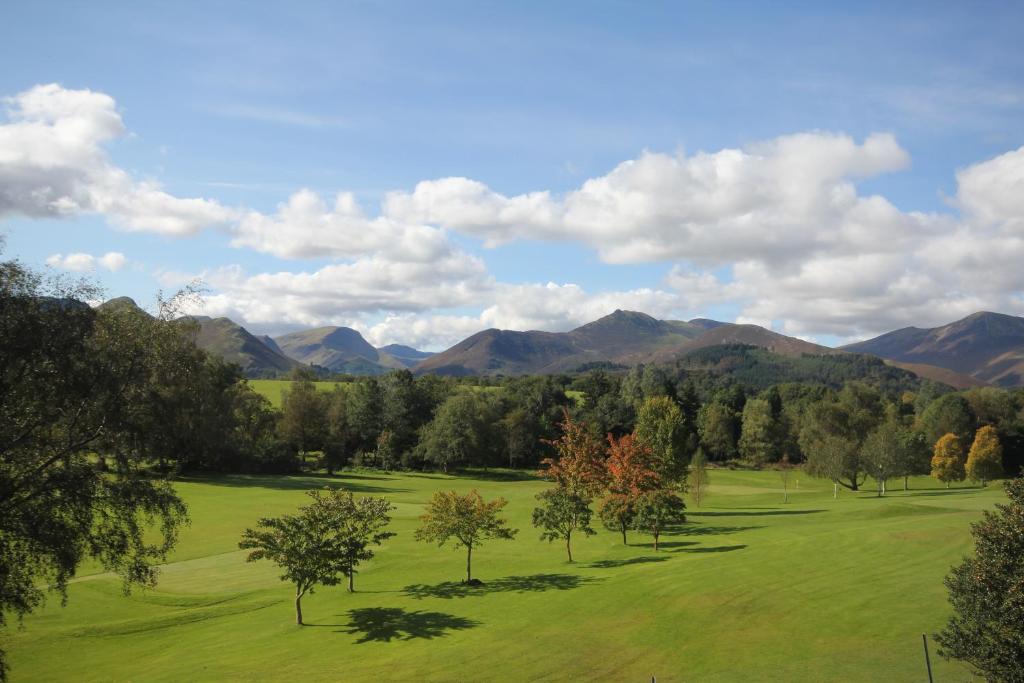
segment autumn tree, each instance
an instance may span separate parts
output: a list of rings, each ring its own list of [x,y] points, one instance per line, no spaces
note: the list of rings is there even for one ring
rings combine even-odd
[[[539,476],[552,481],[560,488],[588,503],[605,488],[607,471],[605,465],[605,450],[603,444],[587,428],[583,422],[573,420],[566,410],[561,424],[562,436],[548,443],[556,450],[557,458],[547,458],[541,461],[545,468],[539,472]]]
[[[249,550],[247,562],[269,559],[282,569],[281,579],[295,586],[296,624],[303,625],[301,600],[307,593],[312,594],[317,586],[337,585],[346,575],[349,579],[349,589],[353,590],[353,576],[359,563],[373,556],[370,545],[378,545],[393,534],[383,531],[390,519],[388,513],[392,508],[385,500],[368,498],[355,502],[351,494],[333,489],[308,491],[311,504],[300,508],[298,514],[259,519],[256,529],[246,529],[239,544],[240,549]]]
[[[650,447],[633,435],[625,435],[617,439],[608,434],[609,455],[605,463],[607,471],[607,492],[600,504],[598,513],[607,528],[621,532],[623,544],[627,544],[627,531],[631,526],[637,500],[647,492],[660,488],[663,480],[655,468],[660,462],[654,455]]]
[[[454,491],[435,493],[427,507],[426,513],[419,518],[421,523],[414,535],[416,540],[436,543],[441,546],[453,539],[452,547],[456,549],[466,547],[466,583],[472,583],[471,564],[473,550],[489,539],[513,539],[519,530],[508,528],[507,520],[498,515],[508,502],[503,498],[485,502],[475,489],[464,495]]]
[[[931,475],[945,483],[948,489],[952,481],[963,481],[966,475],[963,449],[959,437],[953,433],[948,433],[938,439],[934,447],[934,452],[931,463],[932,467]]]
[[[707,464],[703,449],[699,447],[694,454],[690,466],[690,470],[689,489],[695,505],[699,508],[705,496],[709,482],[709,476],[707,470]]]
[[[681,497],[673,491],[668,489],[661,489],[648,492],[639,498],[636,505],[635,524],[637,529],[645,531],[654,537],[654,550],[658,552],[660,535],[668,528],[685,522],[685,504]]]
[[[992,426],[986,425],[977,431],[966,461],[965,472],[968,477],[975,481],[980,481],[983,486],[989,481],[1002,476],[1002,449],[996,429]]]
[[[542,530],[541,539],[550,541],[564,540],[569,562],[573,562],[571,540],[574,532],[579,532],[585,535],[592,535],[596,533],[590,525],[592,514],[588,500],[569,489],[561,486],[557,486],[540,493],[535,497],[542,504],[533,511],[533,525]]]
[[[1020,596],[1024,582],[1024,478],[1006,483],[1007,504],[997,504],[994,512],[986,511],[980,521],[972,525],[971,530],[975,540],[975,554],[953,569],[945,580],[953,613],[943,631],[935,636],[942,656],[967,662],[988,681],[1024,682],[1024,601]]]

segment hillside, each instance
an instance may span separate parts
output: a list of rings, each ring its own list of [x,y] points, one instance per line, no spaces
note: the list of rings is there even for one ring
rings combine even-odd
[[[284,373],[302,364],[275,350],[249,332],[243,327],[227,318],[212,318],[205,316],[189,316],[199,325],[195,338],[196,345],[211,354],[219,356],[229,362],[239,364],[247,377],[275,376]]]
[[[382,347],[378,347],[378,352],[390,356],[408,368],[412,367],[435,354],[431,352],[421,351],[411,347],[399,344],[391,344]]]
[[[475,334],[443,352],[435,355],[416,366],[415,372],[456,375],[537,374],[572,371],[584,364],[604,362],[620,364],[633,364],[650,360],[655,353],[682,347],[701,334],[702,328],[679,321],[662,321],[642,313],[617,310],[609,315],[565,333],[530,331],[525,332],[491,329]]]
[[[1024,386],[1024,318],[989,312],[979,312],[948,325],[927,329],[909,327],[894,331],[869,340],[844,346],[845,350],[867,353],[902,363],[927,364],[969,376],[979,381],[1007,387]]]
[[[345,327],[323,327],[287,334],[274,339],[286,356],[300,362],[324,367],[333,372],[356,374],[381,374],[391,369],[401,369],[407,366],[389,354],[380,352],[366,341],[358,331]]]

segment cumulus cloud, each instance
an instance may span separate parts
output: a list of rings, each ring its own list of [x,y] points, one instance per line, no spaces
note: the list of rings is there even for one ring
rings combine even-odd
[[[88,213],[104,214],[121,229],[176,235],[194,234],[206,227],[223,224],[232,219],[235,214],[212,199],[178,198],[164,191],[154,181],[138,181],[112,163],[104,150],[104,145],[127,133],[113,98],[99,92],[66,89],[56,84],[41,85],[4,100],[8,121],[0,124],[0,216],[18,214],[33,217],[57,217]]]
[[[128,263],[124,254],[119,252],[108,252],[98,257],[87,253],[77,252],[65,255],[58,253],[49,256],[46,260],[46,264],[52,267],[73,272],[89,272],[101,268],[113,272],[119,271]]]

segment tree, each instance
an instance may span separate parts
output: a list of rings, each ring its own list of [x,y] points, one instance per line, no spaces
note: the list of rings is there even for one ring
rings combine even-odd
[[[283,391],[279,427],[282,438],[294,446],[300,453],[324,449],[326,434],[326,417],[327,403],[312,381],[302,379],[291,382],[291,386]]]
[[[945,580],[954,613],[941,633],[935,636],[942,656],[967,662],[989,681],[1024,682],[1024,601],[1021,597],[1021,587],[1024,581],[1024,479],[1017,479],[1005,484],[1009,503],[996,505],[996,512],[986,511],[981,521],[972,525],[971,530],[975,540],[975,555],[953,569]]]
[[[807,472],[813,476],[827,478],[833,481],[836,493],[839,485],[857,492],[868,476],[862,456],[862,443],[881,420],[884,411],[878,391],[860,383],[846,384],[834,400],[823,400],[812,405],[804,415],[798,442],[807,459]]]
[[[686,442],[685,426],[681,409],[667,394],[645,399],[638,408],[635,432],[636,439],[648,447],[654,458],[653,465],[658,474],[664,482],[682,485],[685,481],[687,468],[685,448]]]
[[[1002,476],[1002,449],[996,429],[990,425],[986,425],[978,430],[968,454],[965,469],[966,475],[974,481],[980,481],[984,487],[988,481]]]
[[[934,447],[934,454],[931,462],[932,470],[931,475],[943,482],[949,487],[950,482],[957,481],[964,481],[965,475],[963,447],[957,434],[949,433],[938,439]]]
[[[652,452],[651,448],[633,435],[625,435],[617,439],[608,434],[609,455],[605,463],[607,470],[607,493],[601,503],[599,515],[607,528],[621,532],[623,544],[627,544],[627,531],[631,524],[635,505],[638,498],[647,492],[661,487],[662,478],[655,468],[659,462]]]
[[[551,541],[564,539],[569,563],[573,562],[571,540],[573,532],[578,531],[586,535],[592,535],[596,533],[590,526],[592,515],[588,500],[569,489],[559,486],[539,493],[536,497],[542,504],[533,510],[533,525],[542,530],[541,539]]]
[[[473,490],[463,496],[455,491],[435,493],[427,507],[426,513],[420,517],[421,523],[414,536],[417,541],[436,542],[440,547],[454,537],[453,548],[465,547],[467,551],[466,560],[466,583],[472,583],[471,562],[473,550],[489,539],[513,539],[519,530],[509,528],[506,520],[498,516],[508,502],[501,497],[491,501],[484,501],[477,490]]]
[[[741,435],[738,442],[739,453],[743,458],[756,465],[760,466],[777,460],[779,456],[778,447],[778,430],[776,420],[773,416],[772,406],[767,399],[753,398],[747,401],[743,410]]]
[[[163,408],[155,375],[173,366],[176,395],[194,395],[212,386],[205,356],[181,335],[181,327],[162,316],[108,314],[80,303],[100,295],[90,286],[48,281],[15,261],[0,262],[0,467],[0,626],[9,614],[20,618],[40,607],[50,589],[65,597],[68,581],[86,558],[95,558],[101,565],[123,577],[126,586],[155,584],[158,564],[173,547],[188,512],[169,482],[146,471],[157,436],[166,437],[168,428],[156,421]],[[180,436],[198,440],[200,434],[181,417],[183,401],[174,403],[174,413],[163,413],[163,419],[185,430]],[[156,425],[157,434],[140,432],[143,415],[147,426]],[[0,679],[6,675],[4,656],[0,650]],[[163,457],[177,457],[177,452],[161,451]]]
[[[325,422],[324,427],[324,442],[323,446],[324,464],[329,475],[333,475],[334,471],[346,463],[349,456],[349,445],[352,440],[347,411],[348,402],[347,391],[342,385],[338,385],[324,397],[325,406],[324,413]]]
[[[483,398],[475,392],[463,391],[450,396],[438,409],[433,420],[423,427],[419,448],[425,459],[441,467],[442,471],[448,472],[449,468],[479,460],[479,453],[487,448],[487,432],[489,425],[489,410]]]
[[[865,469],[877,481],[879,497],[884,496],[885,492],[886,482],[890,479],[901,474],[905,471],[905,459],[903,451],[905,443],[900,425],[894,420],[886,420],[868,435],[861,448],[861,456]]]
[[[675,492],[665,489],[646,492],[636,503],[635,527],[650,533],[654,539],[654,550],[659,551],[659,539],[661,534],[666,528],[685,522],[685,503]]]
[[[975,418],[971,411],[970,405],[964,397],[958,394],[946,394],[937,398],[928,405],[921,414],[919,421],[919,429],[923,432],[928,443],[934,444],[947,433],[957,434],[962,443],[966,443],[973,435],[975,426]]]
[[[561,424],[562,436],[549,444],[555,448],[558,458],[545,458],[541,463],[547,468],[539,472],[539,476],[554,481],[558,487],[588,503],[605,488],[607,472],[604,461],[605,452],[600,440],[593,436],[584,423],[573,420],[566,410]]]
[[[345,411],[351,452],[354,454],[371,452],[376,448],[377,440],[382,429],[383,398],[379,382],[373,377],[366,377],[349,384],[346,393],[346,402]]]
[[[267,558],[282,569],[281,579],[292,583],[295,587],[296,624],[303,625],[301,598],[321,585],[328,586],[339,584],[342,576],[349,576],[349,589],[353,590],[353,576],[360,561],[372,558],[371,544],[378,545],[393,534],[381,531],[389,521],[388,513],[392,508],[385,500],[369,498],[356,502],[349,493],[333,489],[307,491],[312,501],[309,505],[301,507],[298,514],[259,519],[256,529],[245,529],[238,548],[252,551],[247,556],[248,563]]]
[[[707,472],[706,459],[702,448],[698,448],[694,454],[693,458],[690,464],[691,475],[690,478],[690,491],[694,501],[695,505],[699,508],[706,495],[706,491],[709,483],[709,477]]]
[[[784,454],[776,466],[783,484],[784,494],[784,504],[788,502],[788,484],[793,467],[788,456]]]
[[[729,406],[717,401],[713,401],[703,405],[698,414],[698,427],[701,443],[712,460],[720,461],[730,459],[736,455],[736,442],[737,416],[735,411]]]

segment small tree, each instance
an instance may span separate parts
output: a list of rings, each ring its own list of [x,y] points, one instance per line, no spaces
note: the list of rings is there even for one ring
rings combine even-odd
[[[691,473],[690,478],[690,491],[695,505],[699,508],[706,494],[707,488],[709,484],[709,476],[707,470],[707,463],[703,448],[698,447],[694,455],[690,464]]]
[[[436,542],[440,547],[454,537],[453,548],[465,547],[467,551],[466,562],[466,583],[472,583],[471,562],[473,549],[478,547],[485,541],[492,538],[513,539],[519,530],[509,528],[506,520],[497,515],[508,502],[501,498],[485,502],[475,489],[463,495],[455,491],[435,493],[427,507],[426,513],[420,517],[421,525],[414,534],[415,539],[426,542]]]
[[[1002,449],[996,429],[988,424],[980,428],[976,434],[967,458],[965,470],[967,476],[974,481],[980,481],[984,487],[987,481],[1003,476],[1002,463]]]
[[[569,563],[573,562],[571,540],[573,532],[578,531],[586,535],[592,535],[596,533],[590,526],[592,512],[586,499],[563,487],[557,487],[542,492],[535,497],[543,504],[533,510],[533,525],[542,529],[541,539],[551,541],[564,539]]]
[[[295,587],[296,624],[303,625],[301,599],[305,594],[314,592],[316,586],[337,585],[346,574],[352,589],[352,577],[359,562],[373,557],[368,545],[377,544],[394,534],[381,531],[389,520],[390,505],[382,499],[365,499],[355,502],[350,493],[326,488],[323,494],[319,490],[308,491],[313,503],[300,508],[299,514],[259,519],[258,529],[245,529],[239,548],[251,550],[246,560],[251,562],[267,558],[282,568],[281,579],[292,583]]]
[[[636,528],[650,533],[654,539],[654,551],[659,550],[659,539],[661,534],[666,528],[685,522],[685,503],[677,494],[670,490],[663,489],[649,492],[640,498],[637,503],[635,521]]]
[[[976,542],[975,555],[953,569],[945,580],[954,613],[943,631],[935,636],[942,656],[966,661],[989,681],[1024,682],[1024,601],[1020,598],[1024,580],[1024,478],[1006,483],[1009,504],[997,504],[995,512],[986,511],[981,521],[972,525],[972,533]]]
[[[546,442],[554,447],[558,455],[558,459],[548,458],[541,461],[547,468],[538,473],[541,477],[554,481],[561,488],[589,503],[590,500],[605,488],[606,481],[605,452],[602,443],[589,432],[583,422],[574,421],[566,410],[561,427],[563,433],[560,438]]]
[[[788,483],[793,468],[790,462],[788,454],[784,454],[776,466],[782,482],[784,491],[784,503],[788,503]]]
[[[881,424],[869,434],[861,448],[861,459],[865,468],[876,481],[878,486],[878,496],[884,496],[888,480],[905,472],[903,452],[905,443],[900,425],[893,420],[887,420]]]
[[[963,450],[958,436],[953,433],[947,433],[935,443],[931,475],[945,483],[948,489],[951,481],[964,481],[965,475]]]
[[[617,439],[608,434],[609,455],[605,463],[607,473],[606,478],[608,491],[599,508],[599,515],[607,528],[621,532],[624,546],[627,542],[626,533],[631,524],[636,500],[646,492],[661,487],[662,478],[655,468],[661,463],[661,459],[654,456],[651,447],[642,442],[634,435],[625,435]]]

